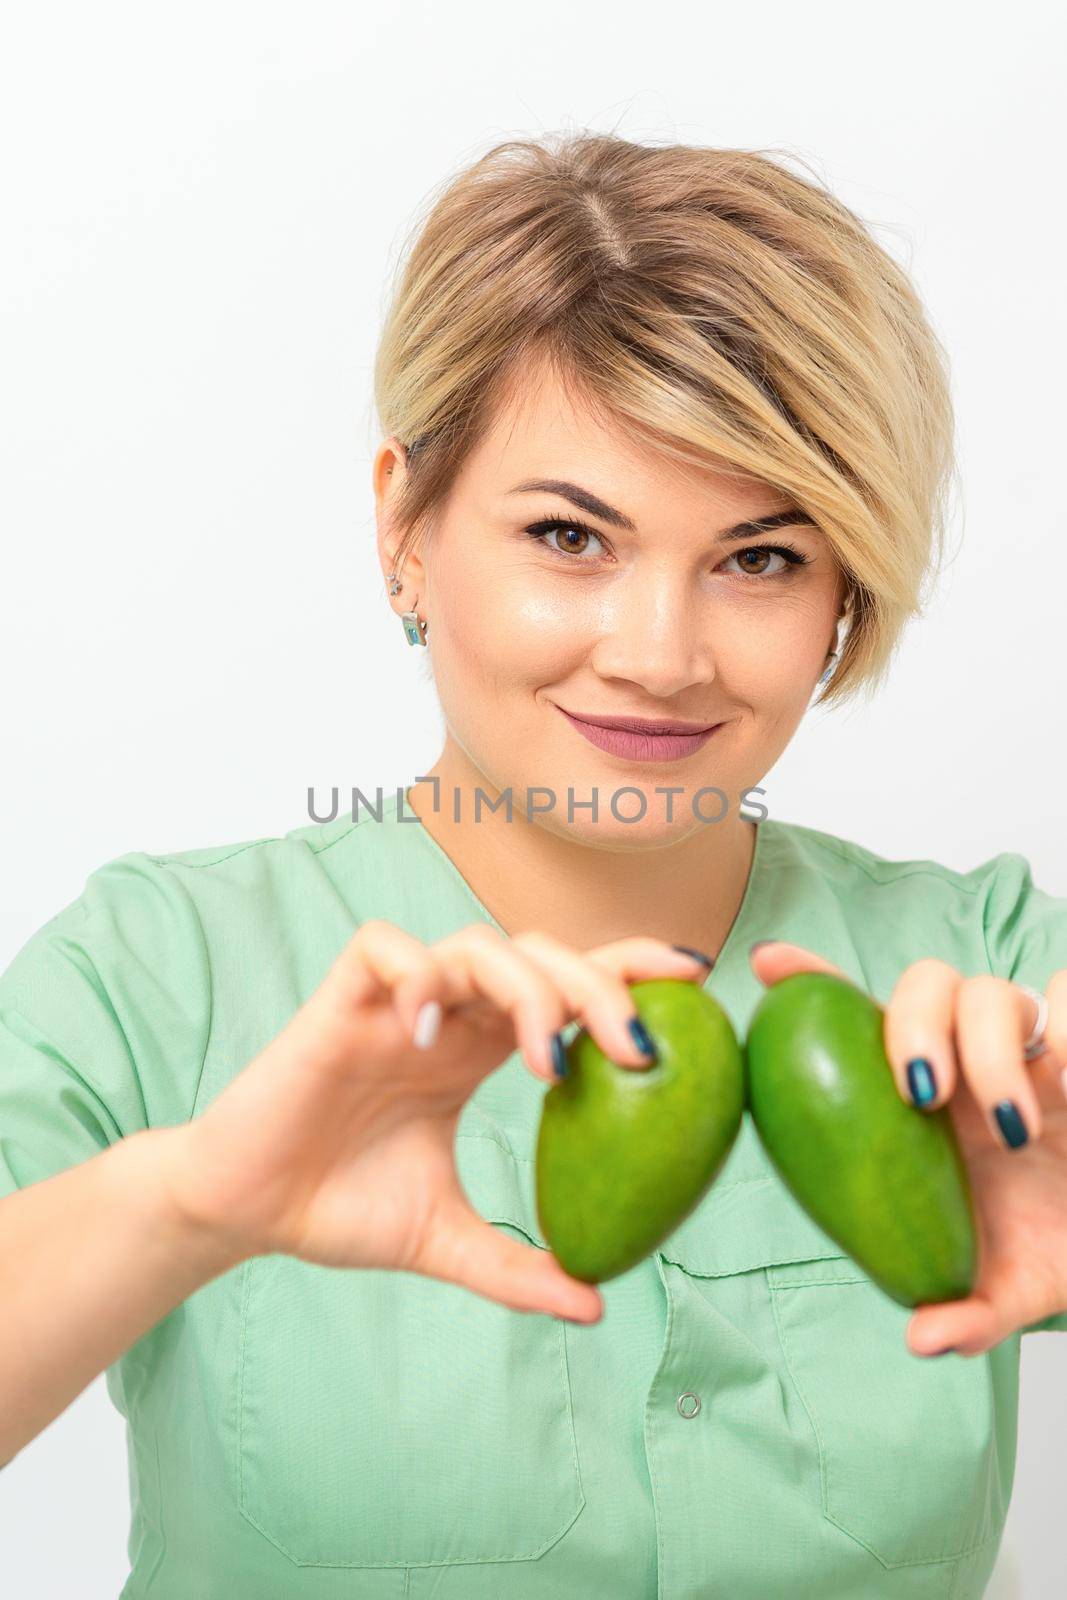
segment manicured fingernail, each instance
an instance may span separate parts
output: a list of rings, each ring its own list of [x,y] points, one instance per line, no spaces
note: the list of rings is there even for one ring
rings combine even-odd
[[[750,948],[750,956],[764,946],[778,941],[770,939],[766,939],[755,942]]]
[[[639,1016],[633,1016],[628,1021],[629,1031],[638,1049],[655,1059],[659,1059],[654,1043]]]
[[[936,1098],[937,1091],[935,1078],[931,1064],[926,1058],[914,1058],[907,1063],[907,1076],[909,1089],[913,1102],[918,1106],[927,1104]]]
[[[1010,1148],[1018,1148],[1027,1142],[1029,1135],[1024,1121],[1016,1104],[1010,1100],[1005,1100],[994,1106],[994,1114],[1003,1137]]]
[[[696,949],[675,943],[672,948],[682,953],[695,959],[708,967],[709,969],[714,967],[715,962],[713,958]]]
[[[432,1045],[439,1031],[442,1014],[442,1009],[439,1002],[431,1000],[424,1003],[417,1012],[412,1032],[413,1043],[420,1049],[427,1049]]]
[[[550,1036],[550,1052],[554,1074],[560,1078],[566,1076],[568,1069],[567,1058],[561,1032],[557,1031]]]

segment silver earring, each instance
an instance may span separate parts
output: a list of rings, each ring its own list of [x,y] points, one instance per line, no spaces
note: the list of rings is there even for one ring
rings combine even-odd
[[[850,614],[846,612],[838,617],[835,632],[835,646],[828,654],[826,667],[818,682],[818,686],[822,686],[831,677],[839,657],[843,634],[850,625]]]
[[[409,645],[420,644],[426,646],[425,634],[428,626],[427,621],[420,620],[415,609],[403,613],[401,618]]]
[[[421,644],[426,646],[426,640],[424,636],[428,628],[428,624],[424,621],[420,620],[416,611],[413,609],[402,613],[401,618],[409,645]],[[389,592],[392,596],[398,593],[403,586],[400,582],[396,573],[390,573],[388,576]]]

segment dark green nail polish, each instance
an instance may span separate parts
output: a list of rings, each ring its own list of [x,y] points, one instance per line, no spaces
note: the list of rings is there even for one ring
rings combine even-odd
[[[560,1078],[566,1076],[568,1068],[566,1052],[561,1033],[557,1031],[550,1036],[550,1052],[555,1075]]]
[[[673,944],[672,948],[682,953],[692,957],[704,964],[710,969],[714,967],[715,962],[713,958],[696,949],[679,944]]]
[[[1025,1144],[1029,1137],[1025,1124],[1015,1103],[1009,1099],[995,1105],[994,1112],[997,1123],[1006,1142],[1010,1148],[1017,1148]]]
[[[929,1061],[924,1058],[914,1058],[907,1063],[907,1076],[910,1093],[914,1103],[919,1106],[927,1104],[936,1098],[937,1090],[932,1067]]]
[[[629,1031],[638,1049],[657,1060],[658,1057],[654,1043],[639,1016],[634,1016],[628,1020]]]

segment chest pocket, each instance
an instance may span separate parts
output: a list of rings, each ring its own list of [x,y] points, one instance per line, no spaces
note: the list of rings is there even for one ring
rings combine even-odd
[[[304,1566],[389,1567],[534,1559],[562,1537],[585,1505],[579,1472],[563,1323],[544,1313],[515,1311],[454,1284],[410,1273],[325,1268],[277,1255],[252,1259],[244,1268],[240,1347],[236,1370],[236,1492],[241,1514],[294,1563]],[[460,1134],[456,1141],[457,1165],[465,1191],[483,1218],[522,1241],[548,1249],[538,1229],[527,1170],[493,1137]]]
[[[977,1548],[1002,1526],[1008,1504],[998,1471],[996,1425],[996,1377],[1003,1362],[1019,1358],[1008,1340],[987,1355],[919,1357],[907,1350],[904,1331],[913,1312],[891,1300],[847,1257],[834,1260],[768,1264],[767,1277],[785,1361],[811,1423],[819,1457],[823,1515],[866,1548],[886,1567],[956,1559]]]
[[[713,1190],[707,1203],[663,1245],[661,1253],[695,1282],[705,1279],[704,1293],[738,1321],[746,1317],[745,1340],[761,1338],[764,1355],[779,1377],[776,1385],[752,1388],[752,1403],[775,1407],[773,1416],[750,1416],[750,1427],[778,1435],[783,1456],[788,1452],[811,1489],[812,1509],[870,1552],[884,1568],[950,1561],[974,1550],[1002,1527],[1007,1504],[997,1461],[995,1380],[1000,1373],[1007,1393],[1017,1352],[1008,1340],[988,1356],[925,1358],[911,1354],[904,1340],[911,1311],[888,1298],[789,1196],[777,1179],[750,1163],[751,1175]],[[749,1277],[743,1294],[733,1275],[759,1273],[763,1280]],[[781,1409],[783,1387],[800,1400]]]

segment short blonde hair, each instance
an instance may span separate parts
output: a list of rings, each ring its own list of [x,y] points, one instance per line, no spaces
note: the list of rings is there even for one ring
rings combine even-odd
[[[907,619],[922,612],[924,578],[940,561],[955,459],[947,358],[911,281],[855,214],[820,185],[756,150],[633,143],[614,134],[583,131],[501,142],[442,186],[411,238],[384,322],[374,372],[376,410],[384,432],[415,448],[391,514],[399,572],[407,553],[427,539],[466,455],[485,435],[501,402],[538,358],[547,358],[590,409],[680,461],[749,475],[778,488],[817,522],[845,575],[849,631],[823,701],[880,685]]]

